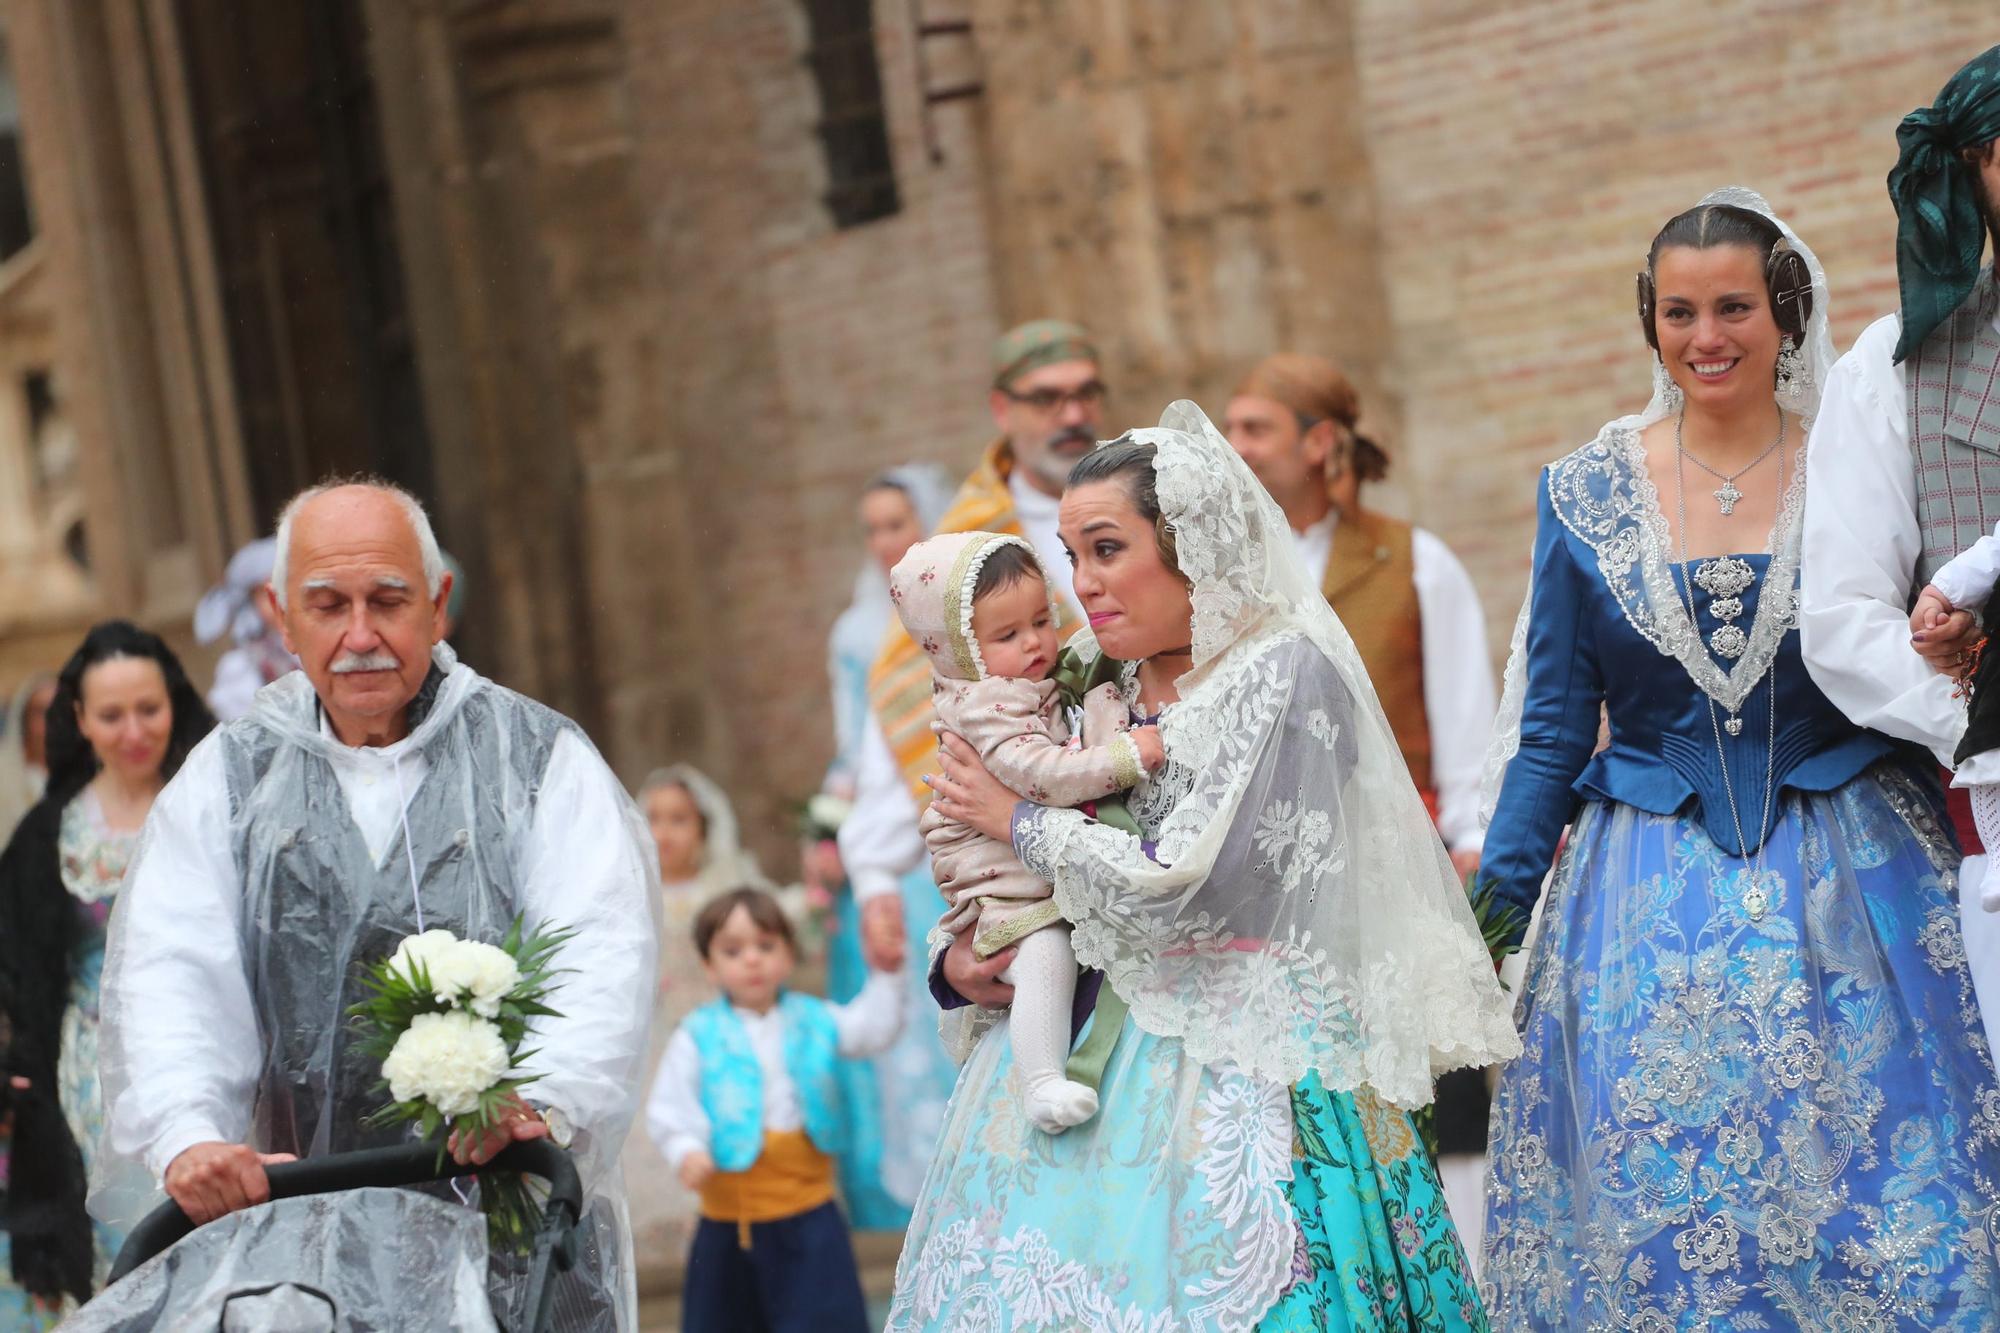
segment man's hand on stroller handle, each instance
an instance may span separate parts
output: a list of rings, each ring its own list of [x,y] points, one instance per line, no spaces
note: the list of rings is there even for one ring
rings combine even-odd
[[[293,1154],[261,1154],[245,1145],[217,1142],[193,1144],[169,1164],[164,1181],[165,1190],[198,1227],[229,1213],[268,1201],[270,1194],[265,1166],[297,1160]]]
[[[449,1138],[448,1147],[455,1161],[462,1165],[483,1165],[511,1143],[544,1137],[550,1133],[547,1123],[534,1109],[516,1095],[493,1129],[481,1135],[468,1139],[455,1132]]]

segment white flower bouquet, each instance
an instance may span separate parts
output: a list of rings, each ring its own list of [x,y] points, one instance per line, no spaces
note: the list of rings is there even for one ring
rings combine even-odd
[[[476,1139],[499,1126],[515,1095],[539,1076],[521,1070],[534,1051],[523,1050],[532,1018],[560,1015],[544,1003],[558,974],[553,958],[571,932],[561,931],[525,936],[518,916],[499,946],[461,938],[439,928],[404,938],[390,958],[371,967],[363,979],[366,997],[348,1009],[361,1033],[361,1052],[381,1061],[380,1090],[390,1099],[369,1118],[370,1125],[413,1124],[422,1138],[437,1141],[441,1162],[452,1134]],[[528,1184],[512,1173],[488,1171],[481,1176],[481,1194],[494,1246],[524,1250],[540,1218]]]

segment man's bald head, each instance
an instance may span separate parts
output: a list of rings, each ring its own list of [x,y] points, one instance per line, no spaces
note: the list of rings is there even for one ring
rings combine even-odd
[[[279,515],[271,586],[281,611],[287,603],[294,531],[301,513],[309,508],[324,509],[326,520],[337,523],[357,521],[372,523],[393,515],[406,525],[414,544],[427,593],[434,598],[440,589],[446,566],[424,507],[412,494],[390,482],[368,479],[326,481],[299,493],[287,503]]]
[[[309,489],[287,505],[280,518],[271,596],[281,616],[286,647],[298,656],[338,737],[347,745],[388,745],[408,734],[407,711],[431,667],[432,649],[442,637],[450,580],[422,505],[406,492],[380,482],[336,482]]]

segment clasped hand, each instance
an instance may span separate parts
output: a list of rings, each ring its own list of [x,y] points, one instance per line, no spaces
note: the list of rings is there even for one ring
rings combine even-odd
[[[1935,586],[1926,586],[1920,594],[1910,617],[1912,648],[1940,674],[1956,678],[1963,676],[1971,665],[1973,648],[1980,638],[1980,626],[1969,612],[1955,608]]]

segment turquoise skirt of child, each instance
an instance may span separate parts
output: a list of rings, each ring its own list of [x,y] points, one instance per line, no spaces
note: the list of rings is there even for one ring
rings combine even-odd
[[[1053,1138],[1030,1128],[1022,1114],[1003,1022],[986,1035],[965,1067],[900,1262],[888,1326],[891,1331],[1167,1330],[1485,1330],[1487,1324],[1431,1163],[1406,1115],[1364,1094],[1330,1094],[1312,1077],[1291,1089],[1187,1060],[1179,1041],[1147,1034],[1127,1021],[1101,1082],[1102,1109],[1092,1121]]]

